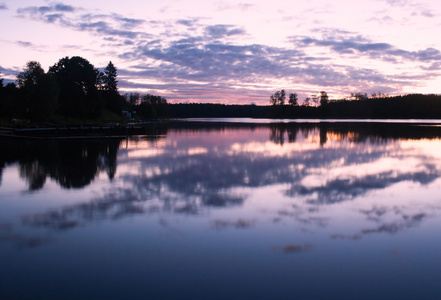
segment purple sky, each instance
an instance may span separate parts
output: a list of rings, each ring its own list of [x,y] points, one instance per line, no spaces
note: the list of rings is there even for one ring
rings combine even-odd
[[[133,91],[160,95],[172,102],[208,102],[269,104],[269,95],[283,88],[289,93],[297,92],[300,100],[324,89],[333,100],[348,97],[351,92],[373,93],[378,92],[393,95],[411,93],[440,93],[441,85],[441,7],[438,0],[419,1],[405,0],[375,0],[341,1],[316,0],[302,1],[293,0],[253,1],[166,0],[158,1],[91,1],[75,0],[60,2],[34,0],[0,1],[0,25],[3,29],[0,38],[0,76],[11,81],[29,60],[39,61],[46,70],[61,58],[67,56],[81,56],[87,59],[96,67],[103,68],[111,60],[119,70],[119,88],[122,93]]]

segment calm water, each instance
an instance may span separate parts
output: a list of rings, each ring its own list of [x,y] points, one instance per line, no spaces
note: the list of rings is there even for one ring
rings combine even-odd
[[[85,299],[295,299],[440,299],[441,293],[441,128],[431,125],[309,123],[305,124],[227,124],[202,123],[152,128],[152,135],[135,137],[128,140],[1,141],[0,160],[0,299]]]

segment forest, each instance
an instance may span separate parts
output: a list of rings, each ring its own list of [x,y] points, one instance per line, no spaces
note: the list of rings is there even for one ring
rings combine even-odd
[[[39,62],[33,61],[28,62],[21,72],[17,75],[16,81],[3,85],[4,80],[0,78],[0,119],[9,121],[13,119],[26,120],[33,122],[51,122],[55,123],[95,121],[120,121],[124,111],[136,111],[138,117],[144,119],[168,116],[167,102],[165,98],[148,94],[140,96],[135,102],[129,95],[122,96],[118,91],[117,68],[110,61],[102,72],[93,66],[88,60],[78,56],[62,58],[45,72]]]
[[[200,117],[211,118],[244,118],[248,117],[257,118],[264,118],[268,117],[269,109],[268,111],[268,106],[246,105],[232,105],[208,103],[191,103],[189,104],[169,104],[169,112],[171,117],[176,118],[196,118]]]
[[[374,94],[369,98],[367,94],[357,93],[352,93],[348,99],[338,100],[330,100],[326,92],[322,91],[318,94],[313,94],[311,98],[306,98],[302,105],[298,105],[296,94],[290,94],[288,105],[285,104],[285,93],[282,89],[270,97],[270,105],[268,113],[268,117],[279,118],[321,118],[328,119],[332,118],[341,119],[441,119],[441,95],[429,94],[412,94],[396,96],[388,96],[380,93]]]
[[[198,103],[184,104],[170,104],[169,107],[170,116],[177,118],[194,118],[198,117],[211,118],[223,118],[228,117],[235,118],[246,117],[250,118],[301,119],[409,119],[441,119],[441,96],[433,94],[411,94],[399,96],[387,96],[380,93],[369,97],[365,94],[358,93],[352,94],[348,99],[340,100],[330,100],[325,92],[321,92],[320,96],[308,98],[306,98],[300,106],[297,102],[297,98],[290,95],[290,101],[285,104],[284,92],[279,91],[270,97],[270,105],[256,106],[258,105],[247,105],[203,104]]]

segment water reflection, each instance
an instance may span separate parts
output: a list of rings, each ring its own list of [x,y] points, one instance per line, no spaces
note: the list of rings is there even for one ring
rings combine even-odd
[[[272,249],[276,251],[279,251],[290,254],[291,253],[297,253],[309,250],[313,248],[314,247],[310,244],[287,244],[289,245],[282,246],[276,247],[278,246],[273,246]]]
[[[432,141],[438,145],[441,134],[439,127],[420,126],[413,124],[362,124],[324,123],[284,124],[207,124],[181,123],[162,128],[159,135],[134,137],[129,140],[10,141],[2,147],[0,165],[4,167],[18,162],[19,176],[27,181],[30,192],[44,189],[47,178],[52,178],[64,189],[87,188],[102,171],[107,174],[109,184],[105,187],[103,195],[65,206],[61,201],[56,209],[24,215],[21,220],[23,225],[38,228],[48,228],[58,231],[76,228],[100,220],[118,220],[127,216],[166,213],[193,215],[203,215],[214,209],[241,207],[264,188],[273,189],[265,201],[278,203],[271,217],[275,225],[290,217],[306,231],[328,226],[329,217],[322,207],[359,199],[401,184],[418,184],[419,188],[435,182],[441,177],[440,157],[426,151],[434,145],[422,146],[421,141]],[[425,211],[409,212],[402,208],[375,207],[358,210],[369,221],[378,224],[349,234],[331,233],[333,239],[358,239],[373,233],[394,233],[416,226],[430,216]],[[231,228],[247,228],[255,226],[258,218],[215,219],[213,227],[217,230]],[[1,240],[14,241],[27,239],[14,237],[3,228]],[[289,206],[281,204],[291,198]],[[394,214],[395,220],[385,219]]]
[[[274,298],[353,299],[363,295],[368,299],[378,298],[386,289],[392,298],[405,298],[409,295],[430,298],[439,291],[438,273],[441,269],[437,259],[441,246],[437,237],[441,222],[441,153],[440,128],[414,125],[317,123],[293,124],[208,124],[183,123],[170,125],[145,136],[132,137],[128,140],[2,141],[0,160],[1,171],[0,202],[0,299],[21,292],[24,298],[62,298],[65,294],[77,295],[79,291],[93,298],[145,298],[146,290],[149,298],[210,298],[213,294],[223,298]],[[402,284],[403,279],[424,281],[425,285]],[[62,288],[54,292],[54,281]],[[100,278],[101,286],[95,286],[96,278]],[[202,288],[194,289],[195,281]]]
[[[44,187],[47,177],[54,179],[64,188],[82,188],[90,184],[98,173],[102,172],[106,172],[110,181],[115,176],[117,164],[117,153],[121,140],[92,141],[84,140],[74,140],[72,141],[12,141],[4,142],[1,150],[0,161],[2,165],[18,162],[19,166],[20,176],[28,182],[29,190],[33,191],[41,189]]]

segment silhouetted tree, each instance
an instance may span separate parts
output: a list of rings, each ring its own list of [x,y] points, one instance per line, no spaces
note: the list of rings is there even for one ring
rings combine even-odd
[[[128,100],[130,104],[134,106],[137,105],[140,98],[140,94],[138,93],[131,93],[129,94],[128,95]]]
[[[33,61],[29,61],[26,65],[22,72],[18,73],[17,78],[17,82],[19,87],[29,86],[36,85],[40,82],[41,78],[45,75],[45,73],[41,66],[39,62]]]
[[[298,98],[296,93],[292,93],[289,95],[289,99],[288,101],[289,105],[293,106],[297,106],[298,104]]]
[[[102,99],[99,98],[97,86],[99,82],[99,71],[88,61],[81,57],[75,56],[71,58],[67,57],[58,60],[60,61],[50,68],[48,73],[55,78],[59,85],[60,89],[59,99],[60,111],[61,114],[74,117],[89,117],[93,118],[99,115],[103,106]]]
[[[286,98],[285,94],[286,96],[285,90],[282,89],[280,93],[279,102],[278,104],[280,105],[284,105],[285,103],[285,96]]]
[[[111,61],[110,61],[104,70],[103,83],[103,87],[105,91],[112,93],[116,93],[118,92],[118,88],[117,87],[118,81],[116,80],[117,74],[117,70],[115,66],[113,65]]]
[[[307,96],[303,102],[303,105],[306,106],[310,106],[310,104],[311,98],[308,97]]]
[[[0,78],[0,116],[3,116],[5,108],[5,94],[3,86],[3,78]]]
[[[311,95],[311,101],[314,106],[318,106],[319,102],[319,98],[317,94],[315,93]]]
[[[351,99],[358,100],[366,100],[368,99],[368,95],[366,93],[362,94],[364,93],[351,93]]]
[[[13,118],[21,117],[24,112],[21,106],[20,108],[21,103],[16,100],[20,97],[18,96],[19,91],[15,83],[11,82],[2,87],[1,91],[0,106],[0,116],[6,117]]]
[[[116,80],[117,74],[117,70],[115,66],[110,61],[104,70],[104,72],[100,74],[100,78],[102,86],[102,90],[105,103],[107,109],[119,115],[121,114],[121,109],[124,98],[118,92],[118,86],[117,88],[118,81]]]
[[[372,98],[376,99],[375,98],[379,99],[382,98],[386,98],[387,96],[386,94],[379,92],[375,93],[375,92],[371,94],[371,98]]]
[[[141,103],[135,107],[138,116],[145,118],[168,117],[169,113],[168,104],[166,99],[162,97],[149,94],[141,96]]]
[[[31,61],[26,64],[26,67],[17,76],[17,81],[19,89],[20,106],[22,111],[24,111],[24,116],[32,120],[45,120],[51,117],[57,108],[58,87],[56,82],[53,78],[46,74],[39,63],[35,61]]]
[[[285,90],[282,89],[281,91],[277,91],[275,94],[270,96],[270,104],[273,105],[284,105],[286,96]]]
[[[326,92],[325,91],[321,91],[320,94],[320,106],[322,106],[322,107],[327,105],[329,100],[329,98]]]
[[[270,104],[273,105],[277,105],[279,96],[280,96],[280,92],[278,90],[276,93],[270,96]]]

